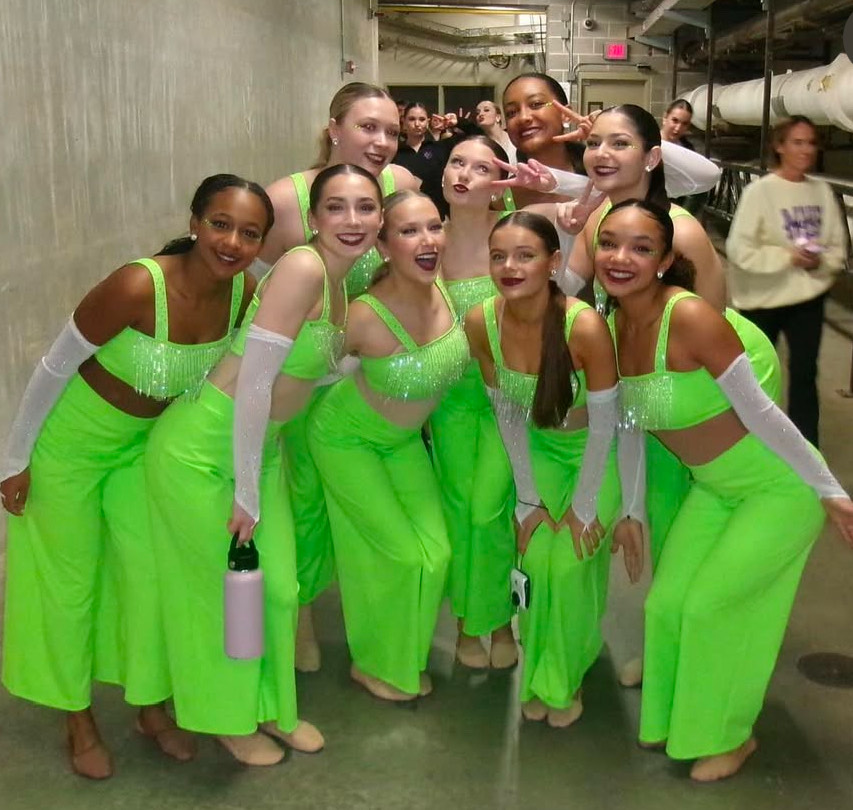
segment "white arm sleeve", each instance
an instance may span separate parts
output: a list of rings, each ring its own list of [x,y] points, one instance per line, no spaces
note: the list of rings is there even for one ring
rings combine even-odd
[[[715,187],[722,173],[722,169],[699,153],[672,142],[662,141],[661,146],[667,196],[672,197],[688,196],[708,191]]]
[[[21,472],[29,465],[30,456],[44,421],[70,379],[82,363],[94,354],[99,347],[89,342],[79,331],[72,316],[58,336],[46,355],[40,360],[26,388],[10,431],[0,474],[2,480]]]
[[[769,398],[760,387],[746,354],[740,354],[717,379],[717,383],[726,395],[744,426],[769,448],[792,467],[802,480],[816,491],[821,498],[848,498],[847,494],[829,470],[820,454],[809,444],[791,421]]]
[[[259,281],[265,277],[271,268],[272,266],[258,257],[256,257],[250,265],[248,269],[251,274]]]
[[[624,430],[620,428],[617,435],[617,457],[622,496],[622,517],[636,519],[648,527],[648,520],[646,512],[646,459],[645,454],[646,436],[643,431]]]
[[[520,523],[539,506],[540,500],[535,486],[532,469],[526,421],[520,411],[516,411],[510,407],[502,407],[500,403],[502,395],[498,389],[486,387],[492,403],[502,440],[511,464],[516,492],[516,503],[515,516]]]
[[[265,434],[269,419],[273,384],[293,345],[293,340],[279,334],[251,324],[248,329],[243,356],[236,384],[233,432],[233,442],[235,485],[235,500],[256,522],[260,519],[259,496],[259,479]]]
[[[572,509],[587,528],[596,519],[599,493],[616,428],[618,395],[618,386],[614,385],[612,388],[600,391],[589,391],[587,395],[587,407],[589,428],[587,441],[583,456],[580,476],[572,498]]]
[[[550,167],[548,169],[558,184],[550,193],[577,198],[582,196],[589,182],[590,178],[586,176]]]

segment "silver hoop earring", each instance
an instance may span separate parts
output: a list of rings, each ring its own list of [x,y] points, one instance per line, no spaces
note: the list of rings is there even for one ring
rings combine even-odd
[[[193,233],[191,233],[189,239],[194,242],[197,240],[197,234]]]

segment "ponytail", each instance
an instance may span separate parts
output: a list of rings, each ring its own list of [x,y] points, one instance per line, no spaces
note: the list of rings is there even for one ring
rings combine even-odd
[[[566,298],[553,280],[548,280],[549,298],[542,325],[542,348],[540,365],[533,403],[532,412],[533,421],[540,428],[557,428],[563,423],[574,400],[572,381],[577,376],[565,335],[566,312],[565,307]]]

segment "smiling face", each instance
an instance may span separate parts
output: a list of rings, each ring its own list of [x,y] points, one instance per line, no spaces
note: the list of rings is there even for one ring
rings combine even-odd
[[[586,144],[583,160],[587,172],[598,190],[609,194],[637,186],[642,181],[647,166],[654,168],[660,160],[660,147],[654,146],[650,152],[645,153],[643,143],[632,122],[628,117],[617,112],[605,112],[596,118]]]
[[[490,274],[501,295],[509,301],[523,299],[540,295],[546,290],[551,274],[559,267],[560,257],[559,251],[551,253],[539,235],[524,226],[512,224],[494,229],[489,241],[490,251]]]
[[[386,215],[384,235],[380,240],[380,251],[387,256],[393,273],[419,283],[431,284],[437,279],[440,259],[445,243],[445,236],[441,219],[435,205],[426,197],[418,195],[404,200],[389,210]]]
[[[316,241],[332,255],[354,261],[374,245],[381,225],[381,203],[374,185],[368,178],[354,174],[343,174],[334,177],[327,181],[315,211],[309,212],[309,225],[318,231]]]
[[[391,161],[396,154],[400,129],[396,105],[390,98],[375,97],[356,100],[339,122],[330,118],[329,129],[330,138],[339,142],[333,147],[329,164],[348,163],[359,166],[375,175],[379,174]]]
[[[665,273],[672,263],[673,254],[664,252],[666,248],[662,226],[652,215],[638,207],[629,206],[609,215],[603,220],[594,257],[595,276],[610,296],[617,299],[633,293],[641,292],[659,283],[658,273]]]
[[[661,134],[662,138],[671,142],[676,142],[688,132],[692,118],[692,114],[685,109],[680,107],[676,107],[666,113],[663,119]]]
[[[190,217],[190,231],[198,236],[192,250],[203,259],[206,264],[217,277],[230,278],[248,267],[257,256],[269,224],[267,210],[257,195],[243,188],[229,188],[218,192],[212,196],[201,217]]]
[[[483,128],[489,128],[501,123],[500,114],[495,104],[490,101],[481,101],[476,108],[476,123]]]
[[[444,196],[449,204],[488,207],[493,193],[491,186],[492,181],[500,179],[500,171],[494,163],[495,153],[483,143],[473,140],[460,142],[452,151],[444,171],[442,183]]]
[[[535,156],[538,151],[553,144],[553,137],[562,134],[562,116],[558,109],[552,105],[555,100],[553,91],[544,80],[533,77],[527,77],[515,81],[506,89],[503,100],[506,126],[510,139],[515,146],[529,156]]]
[[[795,173],[806,173],[813,169],[817,158],[818,150],[817,134],[814,128],[806,123],[797,123],[789,129],[787,135],[782,143],[775,146],[781,168]]]

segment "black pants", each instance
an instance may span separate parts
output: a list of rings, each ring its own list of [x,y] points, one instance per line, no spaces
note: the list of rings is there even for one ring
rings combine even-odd
[[[789,355],[789,375],[788,412],[791,419],[807,439],[817,447],[818,437],[819,406],[817,388],[817,364],[823,326],[825,295],[800,303],[776,308],[743,310],[742,314],[758,326],[775,346],[780,332],[785,336]]]

